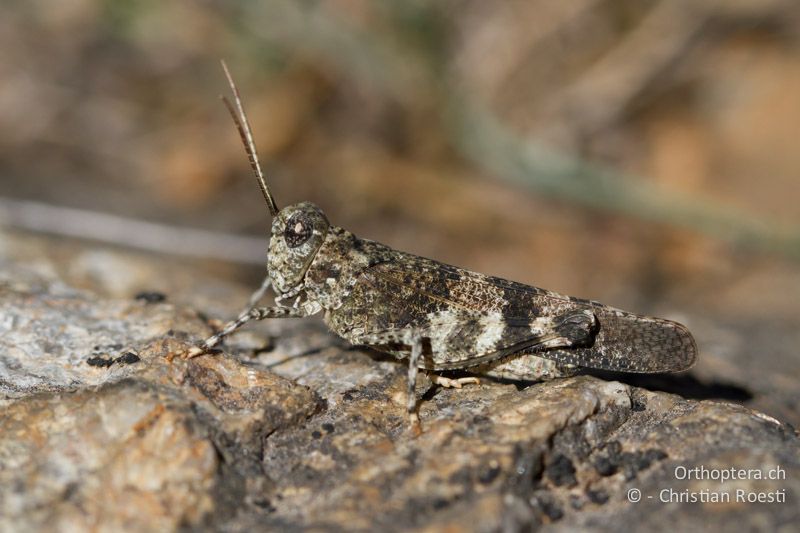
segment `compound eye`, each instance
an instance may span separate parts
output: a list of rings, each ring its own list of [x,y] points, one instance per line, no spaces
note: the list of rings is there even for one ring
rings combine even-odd
[[[289,248],[295,248],[305,243],[312,236],[313,227],[309,220],[303,216],[303,213],[295,213],[287,222],[284,234],[285,240]]]

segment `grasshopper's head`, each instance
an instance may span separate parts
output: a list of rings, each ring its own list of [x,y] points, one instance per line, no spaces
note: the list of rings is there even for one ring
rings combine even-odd
[[[302,279],[326,237],[329,227],[329,222],[320,208],[309,202],[303,202],[282,209],[273,220],[271,237],[269,247],[268,270],[274,289],[281,294],[297,285]]]
[[[316,206],[308,202],[303,202],[279,210],[263,175],[249,123],[243,108],[238,90],[224,61],[222,66],[234,96],[235,107],[227,98],[222,97],[238,129],[253,170],[273,219],[269,249],[268,272],[274,289],[279,293],[283,293],[295,287],[302,279],[327,235],[329,223],[323,212]]]

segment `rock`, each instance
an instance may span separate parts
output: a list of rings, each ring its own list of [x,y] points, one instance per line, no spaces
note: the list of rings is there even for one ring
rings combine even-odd
[[[171,273],[147,288],[131,280],[166,268],[161,259],[77,246],[52,261],[49,240],[1,233],[2,250],[26,250],[26,254],[1,256],[0,299],[0,530],[216,530],[235,531],[300,529],[363,530],[608,530],[779,529],[800,520],[800,440],[790,425],[738,404],[716,400],[692,400],[589,375],[524,386],[486,380],[461,390],[441,389],[420,383],[422,434],[409,432],[404,411],[405,367],[368,350],[354,349],[329,334],[318,320],[271,321],[229,340],[221,353],[184,361],[167,357],[209,334],[211,327],[203,313],[208,292],[223,291],[221,283],[198,267],[183,265],[180,274],[194,281],[169,283]],[[80,266],[87,255],[111,258],[110,264],[127,264],[126,294],[116,294],[113,286],[88,284]],[[232,286],[229,303],[216,303],[229,317],[247,296],[247,287]],[[708,479],[733,468],[747,479]],[[745,498],[779,499],[775,503],[740,502],[737,491]],[[714,496],[731,500],[723,503],[689,502]],[[778,474],[779,479],[755,479],[756,475]]]
[[[0,444],[4,467],[0,473],[3,486],[3,530],[87,530],[98,524],[104,529],[174,529],[183,523],[198,523],[215,508],[211,492],[219,466],[214,447],[186,407],[176,408],[154,387],[130,381],[102,387],[98,390],[64,394],[39,395],[11,405],[2,416]]]

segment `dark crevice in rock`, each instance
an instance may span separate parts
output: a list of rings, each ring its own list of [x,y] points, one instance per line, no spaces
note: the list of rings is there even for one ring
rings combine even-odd
[[[588,502],[593,504],[604,503],[608,500],[608,494],[601,489],[591,489],[587,486],[596,468],[594,456],[605,448],[618,449],[620,443],[606,440],[628,422],[635,409],[618,406],[613,406],[593,412],[580,422],[568,425],[556,431],[544,442],[538,442],[527,445],[517,444],[514,449],[513,470],[505,483],[506,507],[517,507],[517,512],[508,508],[509,516],[517,516],[518,520],[511,530],[527,530],[537,527],[543,523],[560,521],[567,512],[577,512]],[[601,463],[610,476],[615,473],[623,462],[633,474],[649,466],[650,462],[661,458],[657,450],[642,456],[632,454],[619,461]],[[578,486],[587,487],[582,497],[571,492]],[[625,390],[631,399],[633,404],[632,391]],[[520,513],[520,508],[527,508],[527,512]]]
[[[418,401],[418,405],[424,402],[428,402],[434,399],[438,393],[442,390],[441,386],[434,384],[429,387],[421,396]]]
[[[142,359],[138,355],[132,352],[127,352],[113,361],[116,363],[128,365],[136,363]]]
[[[544,471],[544,459],[547,449],[547,444],[540,442],[524,445],[520,443],[515,444],[512,459],[513,468],[506,484],[506,492],[510,493],[517,496],[524,497],[532,493],[534,489],[538,487]]]
[[[609,495],[605,491],[601,489],[597,490],[589,490],[585,493],[591,502],[598,505],[602,505],[606,503],[609,499]]]
[[[218,455],[219,466],[212,494],[217,505],[221,512],[216,511],[205,518],[205,526],[216,530],[223,526],[233,517],[241,513],[258,516],[263,520],[276,511],[278,503],[275,498],[274,491],[276,484],[271,478],[264,464],[264,451],[267,441],[274,435],[282,430],[301,428],[326,408],[326,402],[315,395],[312,410],[303,415],[285,418],[282,411],[267,406],[260,416],[261,421],[255,420],[245,433],[240,430],[228,431],[224,430],[215,416],[198,405],[193,406],[198,419],[201,420]]]
[[[565,455],[558,453],[549,458],[545,468],[545,472],[550,481],[556,486],[563,486],[572,487],[577,484],[577,480],[575,476],[575,468],[571,460]]]
[[[211,493],[214,503],[214,510],[203,517],[204,527],[215,528],[223,524],[245,507],[247,492],[246,488],[247,476],[243,474],[238,461],[232,461],[231,450],[223,449],[213,435],[210,435],[218,457],[219,463]]]
[[[91,357],[86,360],[86,363],[90,366],[104,368],[108,368],[114,363],[114,359],[98,356],[94,356],[96,357]]]
[[[667,458],[668,454],[663,450],[652,448],[634,452],[623,452],[620,443],[616,441],[610,441],[598,449],[591,461],[595,470],[600,476],[607,477],[620,472],[624,472],[624,478],[628,481],[634,480],[639,472],[648,468],[653,464]]]
[[[166,301],[167,297],[164,293],[156,291],[144,291],[137,293],[134,297],[135,300],[141,301],[147,304],[161,303]]]

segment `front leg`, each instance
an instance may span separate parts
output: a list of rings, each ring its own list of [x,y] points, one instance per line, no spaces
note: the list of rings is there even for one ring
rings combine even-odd
[[[252,293],[248,300],[248,303],[244,310],[239,314],[238,319],[243,324],[252,319],[250,318],[245,318],[256,306],[264,296],[271,285],[270,275],[266,275],[258,289]],[[238,328],[234,327],[228,333],[222,334],[222,332],[208,338],[199,346],[193,347],[181,356],[185,358],[191,358],[206,352],[219,342],[226,335]],[[235,324],[238,321],[232,321],[227,324],[223,330],[227,329]]]
[[[272,306],[274,307],[255,308],[251,308],[243,312],[234,320],[225,325],[222,330],[208,338],[199,345],[191,348],[183,354],[183,358],[190,358],[198,356],[205,353],[216,345],[224,338],[240,328],[247,323],[253,320],[261,320],[269,318],[301,318],[309,315],[305,306],[293,307]]]

